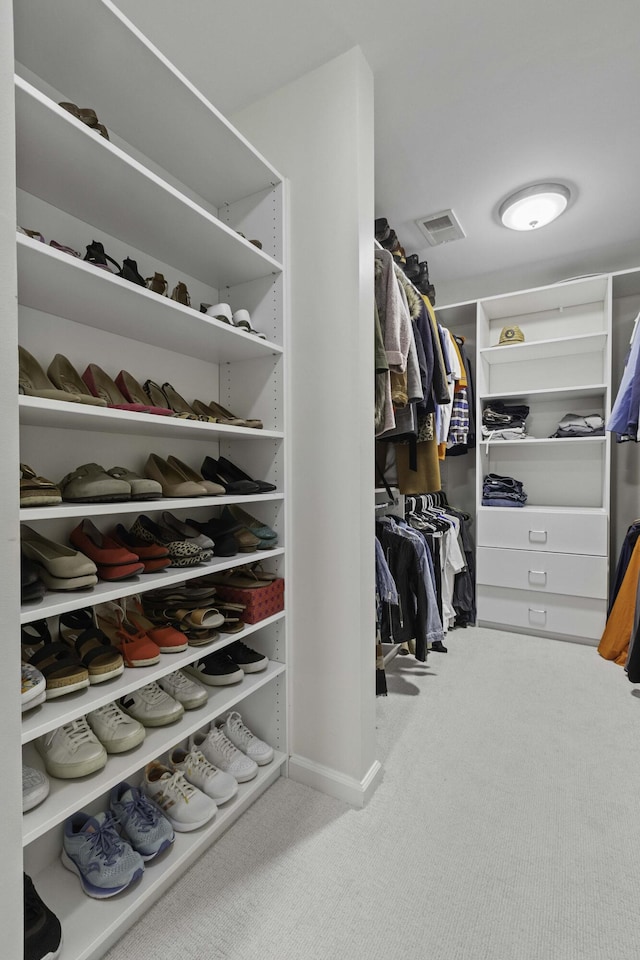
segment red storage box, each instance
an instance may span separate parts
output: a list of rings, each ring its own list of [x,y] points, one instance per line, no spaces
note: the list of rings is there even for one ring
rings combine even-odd
[[[251,625],[284,610],[284,578],[279,578],[262,586],[251,588],[226,586],[216,586],[216,594],[222,599],[231,602],[244,604],[247,608],[240,615],[241,620]]]

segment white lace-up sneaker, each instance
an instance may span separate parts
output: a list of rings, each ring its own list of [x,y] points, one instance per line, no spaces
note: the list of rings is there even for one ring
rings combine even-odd
[[[207,702],[208,696],[206,689],[200,684],[189,679],[180,669],[159,679],[158,684],[163,690],[183,705],[185,710],[197,708]]]
[[[144,726],[137,720],[123,712],[115,702],[111,702],[87,714],[87,720],[92,729],[109,754],[115,754],[124,752],[137,746],[144,740],[146,735]]]
[[[107,753],[104,747],[98,740],[88,724],[85,717],[80,717],[36,739],[36,747],[44,759],[46,770],[52,776],[64,779],[82,777],[101,769],[106,765]]]
[[[237,711],[233,711],[228,716],[220,728],[228,739],[239,749],[258,764],[259,766],[267,764],[273,759],[274,752],[272,747],[255,736],[244,724],[241,716]]]
[[[160,726],[169,724],[181,718],[184,712],[183,706],[167,693],[159,687],[157,683],[152,682],[126,695],[120,699],[119,703],[123,710],[145,726]]]
[[[23,813],[35,807],[45,800],[48,795],[50,787],[49,781],[45,774],[38,770],[32,767],[23,765],[22,770],[22,807]]]
[[[189,751],[178,747],[171,753],[169,761],[172,768],[181,772],[189,782],[214,800],[218,804],[222,804],[228,801],[237,793],[238,785],[234,777],[218,769],[208,761],[201,751],[194,747]]]
[[[156,803],[177,832],[187,832],[200,828],[216,815],[217,807],[215,801],[189,783],[181,772],[172,770],[163,764],[153,760],[145,767],[144,778],[141,786],[144,793]]]
[[[257,775],[258,767],[255,762],[235,747],[233,743],[226,737],[222,730],[212,725],[208,733],[200,731],[189,737],[189,749],[199,748],[209,762],[223,771],[232,775],[239,783],[249,781]]]

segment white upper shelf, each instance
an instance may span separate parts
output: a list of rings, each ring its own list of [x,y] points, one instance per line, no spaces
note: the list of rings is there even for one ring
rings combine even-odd
[[[55,316],[65,317],[77,323],[109,331],[122,336],[215,363],[243,361],[282,353],[281,347],[148,290],[29,237],[17,234],[18,303]]]
[[[480,301],[482,313],[490,320],[505,320],[512,319],[515,323],[519,317],[550,311],[594,303],[604,305],[609,288],[609,278],[605,275],[586,278],[580,278],[560,284],[555,284],[513,294],[506,294]]]
[[[520,343],[512,343],[480,349],[479,354],[482,359],[490,364],[497,364],[546,359],[551,357],[570,356],[585,353],[593,353],[605,350],[607,335],[605,331],[562,338],[556,338]]]
[[[19,188],[116,237],[213,287],[232,286],[282,272],[280,263],[239,235],[206,210],[122,150],[93,131],[20,77],[16,77],[16,142],[17,184]]]
[[[24,425],[83,430],[111,433],[175,438],[180,439],[197,439],[211,442],[226,439],[245,439],[253,441],[264,439],[283,439],[283,433],[279,431],[243,428],[136,412],[93,406],[83,403],[58,401],[29,396],[19,396],[20,423]]]
[[[216,207],[241,199],[281,182],[281,176],[208,101],[109,0],[58,0],[54,3],[43,3],[39,0],[19,0],[14,11],[16,60],[64,94],[61,98],[95,109],[101,122]],[[190,150],[195,130],[199,149]],[[138,91],[153,91],[145,98]],[[215,41],[211,53],[215,58]]]

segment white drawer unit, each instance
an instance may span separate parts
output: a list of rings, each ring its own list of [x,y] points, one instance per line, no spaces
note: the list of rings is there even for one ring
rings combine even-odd
[[[608,518],[604,512],[531,511],[526,508],[512,509],[486,507],[478,510],[478,544],[484,546],[556,553],[584,554],[595,556],[608,556]]]
[[[606,557],[530,551],[508,550],[483,546],[477,549],[477,582],[484,585],[504,587],[519,590],[533,590],[541,593],[602,599],[606,601],[608,565]]]
[[[606,421],[611,407],[611,276],[598,276],[492,298],[477,303],[477,420],[480,425],[487,405],[527,407],[524,439],[507,441],[492,436],[478,443],[477,474],[477,608],[479,623],[517,631],[594,643],[600,638],[606,621],[608,578],[611,436],[554,436],[564,416],[571,413],[584,417],[597,414]],[[528,498],[521,508],[483,506],[483,481],[487,473],[519,480]],[[499,343],[503,327],[519,327],[523,341],[505,345]]]
[[[547,635],[597,643],[602,635],[606,620],[607,603],[605,599],[547,594],[530,590],[511,589],[498,586],[479,585],[477,599],[478,619],[483,623],[535,634]]]

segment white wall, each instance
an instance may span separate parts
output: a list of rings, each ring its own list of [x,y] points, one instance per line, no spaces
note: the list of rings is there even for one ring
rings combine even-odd
[[[373,277],[372,232],[374,204],[373,167],[373,78],[361,52],[355,48],[279,90],[232,118],[240,130],[289,179],[290,350],[289,423],[292,464],[290,480],[292,523],[287,591],[292,655],[291,751],[290,775],[355,803],[361,802],[380,767],[375,761],[373,404]]]
[[[19,620],[20,586],[19,563],[19,531],[14,520],[16,513],[14,506],[19,494],[15,464],[18,458],[17,411],[17,384],[18,372],[15,315],[17,308],[17,289],[15,223],[15,167],[12,3],[8,0],[0,0],[0,182],[2,186],[0,197],[0,313],[3,318],[2,361],[3,374],[0,378],[0,407],[4,413],[0,420],[0,487],[4,504],[12,507],[0,513],[0,538],[3,556],[12,556],[15,562],[5,565],[0,582],[0,619],[3,643],[3,666],[0,672],[0,701],[3,705],[0,733],[0,754],[2,758],[2,776],[0,782],[0,802],[2,810],[2,857],[5,868],[0,873],[0,928],[2,932],[1,957],[22,958],[23,941],[22,922],[22,846],[21,773],[19,681],[20,669],[20,631]]]

